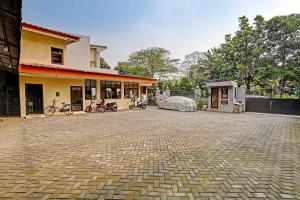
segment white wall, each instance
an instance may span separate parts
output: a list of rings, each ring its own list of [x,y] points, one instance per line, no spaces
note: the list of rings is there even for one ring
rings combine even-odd
[[[100,53],[101,49],[99,49],[99,53],[97,55],[95,54],[97,49],[95,47],[91,47],[90,42],[90,37],[88,36],[80,36],[80,41],[73,43],[67,45],[66,52],[67,56],[66,65],[67,68],[76,69],[93,72],[104,73],[115,74],[120,73],[116,70],[108,69],[102,69],[100,68]],[[98,67],[92,67],[91,65],[91,61],[93,60],[96,62],[97,59],[99,61],[98,65],[99,65]],[[98,56],[98,58],[94,57],[92,60],[92,56],[97,56]],[[94,55],[93,55],[92,54],[94,50]]]
[[[227,87],[228,89],[228,104],[221,104],[222,97],[221,99],[222,93],[222,87],[219,87],[218,90],[219,94],[218,101],[218,109],[216,110],[223,112],[233,112],[233,104],[235,103],[234,100],[234,90],[233,88],[235,87]]]
[[[90,67],[90,37],[86,36],[81,36],[80,41],[67,45],[67,66],[69,66],[73,68],[82,69],[86,69]]]
[[[244,87],[240,87],[242,88],[238,88],[237,91],[237,101],[238,103],[242,103],[243,104],[243,108],[245,112],[246,98],[246,88]]]
[[[216,88],[218,88],[218,108],[211,108],[211,87],[208,88],[209,95],[208,100],[208,109],[211,110],[225,112],[233,112],[233,106],[235,102],[236,104],[236,98],[234,98],[234,89],[236,86],[232,87],[234,86],[227,87],[229,86],[223,86],[227,88],[228,88],[228,104],[221,104],[221,99],[222,101],[221,95],[222,93],[221,88],[222,88],[221,86]]]
[[[90,62],[93,62],[93,66],[92,64],[89,66],[93,67],[97,67],[100,68],[100,64],[98,67],[97,64],[97,60],[96,56],[97,50],[96,48],[90,48]]]

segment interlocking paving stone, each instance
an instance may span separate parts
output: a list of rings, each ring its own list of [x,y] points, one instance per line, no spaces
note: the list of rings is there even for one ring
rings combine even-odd
[[[152,199],[196,200],[205,199],[300,199],[300,118],[275,115],[245,113],[241,114],[233,114],[206,112],[197,112],[189,113],[161,110],[151,107],[144,111],[131,111],[112,113],[49,117],[51,118],[34,118],[26,120],[14,118],[4,120],[0,125],[0,199]]]
[[[287,199],[293,199],[294,197],[292,195],[286,194],[280,194],[281,197]]]
[[[267,196],[263,193],[254,193],[254,197],[261,198],[265,198]]]

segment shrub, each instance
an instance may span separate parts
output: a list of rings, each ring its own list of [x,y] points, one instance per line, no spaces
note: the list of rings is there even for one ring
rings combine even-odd
[[[203,98],[198,99],[196,101],[197,107],[199,110],[203,110],[203,106],[206,105],[207,107],[208,103],[208,100]]]

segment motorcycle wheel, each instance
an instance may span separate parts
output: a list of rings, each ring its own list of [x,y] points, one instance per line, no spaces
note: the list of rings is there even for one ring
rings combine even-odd
[[[113,107],[112,110],[114,112],[118,111],[117,110],[117,107]]]
[[[142,105],[141,106],[142,109],[146,109],[146,105],[144,104]]]
[[[102,107],[101,108],[97,108],[97,112],[101,112],[102,113],[106,112],[106,109]]]
[[[129,109],[133,109],[134,106],[133,105],[129,105]]]

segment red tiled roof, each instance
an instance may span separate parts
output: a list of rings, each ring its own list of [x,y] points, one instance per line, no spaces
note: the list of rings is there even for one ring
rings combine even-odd
[[[156,79],[143,77],[131,76],[118,74],[114,74],[98,72],[84,70],[76,69],[69,69],[64,67],[52,66],[37,64],[20,64],[19,67],[19,71],[20,73],[24,73],[40,75],[59,75],[64,76],[77,77],[89,79],[100,79],[128,81],[135,81],[150,84],[156,83],[157,81]]]
[[[71,34],[58,31],[42,27],[31,24],[24,22],[22,22],[22,28],[25,28],[41,32],[56,36],[65,38],[71,40],[75,41],[79,41],[80,39],[80,37]]]

